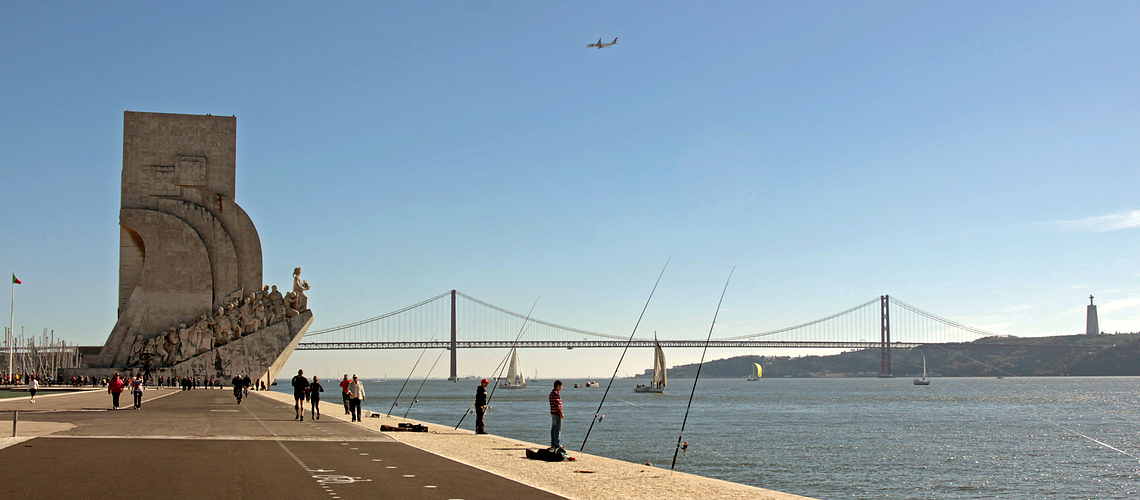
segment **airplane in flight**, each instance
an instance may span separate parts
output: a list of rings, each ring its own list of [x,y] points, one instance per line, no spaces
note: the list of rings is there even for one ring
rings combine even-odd
[[[612,42],[608,43],[603,43],[600,38],[597,43],[587,45],[588,48],[596,48],[600,49],[612,46],[617,44],[617,37]]]

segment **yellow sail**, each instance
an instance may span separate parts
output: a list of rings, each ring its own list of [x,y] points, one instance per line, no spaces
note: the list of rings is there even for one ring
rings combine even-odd
[[[762,367],[758,363],[754,363],[756,370],[756,377],[758,378],[762,377]]]

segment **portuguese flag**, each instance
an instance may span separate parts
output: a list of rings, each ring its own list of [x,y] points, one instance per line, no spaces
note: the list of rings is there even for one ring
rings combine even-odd
[[[13,273],[12,278],[12,282],[15,284],[20,284],[22,283]]]

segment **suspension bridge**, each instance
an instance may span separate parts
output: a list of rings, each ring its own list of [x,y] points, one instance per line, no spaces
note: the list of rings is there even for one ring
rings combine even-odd
[[[457,354],[459,349],[498,348],[594,348],[653,347],[654,339],[636,337],[631,343],[628,336],[586,330],[535,319],[453,290],[412,305],[378,316],[348,324],[309,332],[298,346],[299,350],[387,349],[450,349],[450,378],[457,378]],[[1004,336],[940,317],[894,298],[884,295],[840,312],[802,324],[774,330],[710,340],[707,346],[717,348],[881,349],[880,377],[892,377],[891,350],[944,347],[958,349],[1004,349],[1063,348],[1068,346],[1031,346],[1015,343],[994,342],[974,343],[978,339]],[[705,339],[659,341],[663,347],[704,347]],[[516,336],[525,328],[525,334],[517,341]]]

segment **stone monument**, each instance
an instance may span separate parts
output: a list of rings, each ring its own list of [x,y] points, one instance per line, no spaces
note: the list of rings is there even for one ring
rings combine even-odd
[[[1097,309],[1093,302],[1094,297],[1089,295],[1090,303],[1087,307],[1086,316],[1086,335],[1096,335],[1100,333],[1098,318]]]
[[[313,320],[304,292],[310,287],[300,276],[301,268],[294,269],[294,290],[287,297],[263,284],[261,244],[252,220],[235,201],[236,117],[130,112],[124,115],[122,186],[121,190],[118,319],[103,348],[84,374],[136,371],[144,364],[151,375],[227,379],[248,374],[252,379],[273,380]]]

